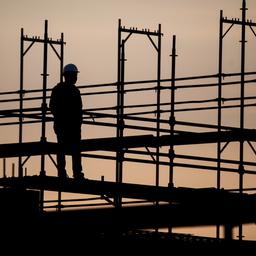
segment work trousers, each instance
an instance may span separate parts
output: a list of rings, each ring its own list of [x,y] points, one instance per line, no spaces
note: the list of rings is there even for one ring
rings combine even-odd
[[[67,172],[66,171],[66,155],[69,154],[72,156],[72,163],[73,175],[74,177],[80,175],[82,171],[81,156],[80,141],[81,143],[81,134],[80,130],[75,132],[68,132],[70,133],[59,132],[55,135],[57,135],[58,145],[60,150],[58,151],[57,156],[58,175],[61,176],[65,176]]]

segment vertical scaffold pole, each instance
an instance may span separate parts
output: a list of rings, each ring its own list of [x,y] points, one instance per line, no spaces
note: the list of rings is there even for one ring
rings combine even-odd
[[[48,22],[49,21],[45,20],[44,43],[43,58],[43,74],[42,72],[43,80],[43,88],[42,103],[41,107],[42,111],[42,117],[41,136],[41,141],[42,143],[46,142],[46,119],[47,105],[46,101],[47,81],[47,76],[48,76],[47,72],[47,68],[48,50]],[[45,154],[42,154],[41,157],[41,168],[40,175],[45,175]]]
[[[117,126],[116,131],[116,135],[118,139],[119,135],[119,109],[120,101],[119,103],[120,97],[119,99],[119,94],[121,75],[121,21],[119,18],[118,25],[118,46],[117,63],[118,61],[117,70],[117,106],[116,112],[117,116],[116,123]],[[118,162],[119,155],[117,150],[116,155],[116,182],[119,182],[119,160]]]
[[[171,105],[169,122],[170,128],[170,135],[174,137],[175,117],[175,87],[176,67],[176,37],[174,34],[172,43],[171,64]],[[170,162],[169,171],[169,182],[168,187],[173,188],[174,186],[174,179],[173,175],[174,173],[174,159],[175,157],[174,146],[175,145],[171,144],[169,150],[169,158]],[[169,233],[172,233],[172,228],[171,225],[168,229]],[[170,204],[172,203],[171,201]]]
[[[245,87],[244,89],[245,83],[245,54],[246,34],[246,9],[247,11],[246,4],[246,0],[243,0],[241,9],[242,11],[242,16],[241,37],[241,77],[240,106],[240,128],[242,132],[244,128],[244,105]],[[244,141],[242,138],[240,141],[239,168],[239,190],[241,194],[243,191],[243,184],[244,166],[243,161],[244,163]],[[242,225],[239,225],[239,240],[242,240],[243,234],[243,230]]]
[[[160,121],[161,111],[160,107],[161,99],[161,24],[159,24],[158,31],[158,44],[157,67],[157,102],[156,121],[156,137],[159,138],[160,136]],[[160,148],[157,144],[156,151],[156,178],[155,182],[156,186],[159,186],[159,178],[160,172],[159,174],[160,167],[159,163],[160,157]]]
[[[19,143],[21,144],[23,140],[23,103],[24,85],[23,83],[24,79],[23,75],[24,69],[24,39],[24,31],[22,27],[21,31],[20,44],[20,82],[19,101]],[[23,177],[22,164],[22,158],[23,157],[19,156],[18,161],[18,177]]]
[[[47,142],[46,141],[46,119],[47,105],[46,100],[47,80],[47,76],[48,76],[47,71],[47,67],[48,47],[48,22],[49,21],[45,20],[44,43],[43,58],[43,74],[42,72],[43,80],[43,88],[42,103],[41,108],[42,114],[41,139],[41,143]],[[41,177],[46,175],[45,166],[45,155],[44,152],[41,156],[41,168],[40,173]],[[44,198],[44,192],[42,189],[40,192],[40,210],[43,211],[43,210],[44,204],[43,206]]]
[[[60,53],[60,82],[63,82],[63,75],[64,59],[64,33],[61,33],[61,38]]]
[[[122,138],[123,138],[124,134],[124,88],[125,70],[125,42],[126,41],[122,40],[121,51],[121,77],[120,90],[119,88],[120,93],[120,97],[119,116],[119,126],[120,124],[119,130],[120,128],[119,134],[120,132],[119,137]],[[120,184],[123,180],[123,164],[124,154],[124,150],[123,146],[120,150],[120,160],[119,175],[118,175]]]
[[[245,51],[246,35],[245,31],[246,13],[246,2],[247,1],[243,0],[242,13],[242,20],[241,39],[241,79],[240,106],[240,129],[243,130],[244,128],[244,96],[245,88],[244,90],[245,82],[244,83],[245,75]],[[244,155],[243,148],[244,141],[242,139],[240,142],[240,167],[239,165],[240,170],[240,174],[239,185],[240,191],[242,194],[243,184],[243,159]]]
[[[172,61],[171,66],[171,106],[169,123],[170,125],[170,135],[172,136],[174,135],[175,119],[175,90],[176,64],[176,37],[175,35],[173,36],[171,60]],[[174,186],[173,175],[174,168],[173,163],[174,165],[174,159],[175,155],[174,148],[173,144],[170,145],[169,154],[170,161],[169,178],[169,187],[173,187]]]
[[[119,18],[118,33],[118,64],[117,85],[117,134],[116,132],[117,138],[123,138],[124,122],[123,118],[124,104],[124,74],[125,52],[124,54],[125,48],[125,44],[124,40],[121,40],[121,21]],[[124,152],[122,148],[118,148],[116,154],[116,182],[121,184],[122,180],[123,164]],[[121,197],[117,195],[115,199],[115,203],[116,207],[121,207]]]
[[[217,119],[218,125],[218,131],[219,135],[221,133],[222,113],[222,66],[223,60],[222,62],[223,50],[223,12],[221,9],[220,13],[219,36],[219,53],[218,72],[218,115]],[[217,143],[217,189],[221,189],[221,143],[219,140]],[[220,236],[220,227],[218,224],[216,227],[216,236],[219,240]]]
[[[60,82],[63,82],[63,74],[64,58],[64,35],[65,34],[61,33],[61,37],[60,54]],[[61,211],[62,203],[62,194],[60,189],[58,192],[58,203],[57,210],[60,211]]]

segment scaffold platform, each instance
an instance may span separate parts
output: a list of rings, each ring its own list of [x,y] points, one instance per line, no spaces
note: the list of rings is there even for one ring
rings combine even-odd
[[[233,131],[213,132],[200,132],[202,133],[190,132],[181,133],[174,135],[162,135],[158,137],[154,136],[155,135],[128,136],[120,138],[115,137],[81,140],[81,152],[96,151],[111,151],[115,152],[119,150],[125,150],[130,148],[153,147],[186,145],[205,144],[223,142],[256,141],[256,130],[252,129],[251,130],[247,129],[241,130],[238,129]],[[53,142],[28,142],[18,143],[0,144],[0,157],[3,158],[23,156],[31,156],[43,154],[56,154],[60,150],[57,143]],[[70,152],[64,152],[68,154]]]
[[[68,178],[62,179],[57,177],[45,176],[26,176],[21,178],[13,177],[0,179],[0,184],[3,188],[24,189],[39,191],[43,190],[50,191],[88,195],[98,195],[109,202],[118,196],[124,198],[145,200],[140,202],[134,202],[135,206],[129,207],[115,208],[114,201],[104,208],[70,211],[63,213],[63,216],[75,213],[81,215],[85,222],[93,226],[97,226],[97,223],[102,223],[103,219],[108,220],[112,219],[111,224],[117,217],[117,213],[122,215],[121,219],[127,219],[124,224],[129,226],[129,220],[131,220],[131,225],[147,228],[165,227],[170,225],[178,227],[182,226],[223,225],[227,223],[233,226],[243,223],[252,223],[256,222],[256,195],[243,193],[230,192],[223,189],[219,190],[215,188],[172,188],[160,186],[147,185],[123,183],[119,183],[107,181],[87,180],[89,179],[76,180],[72,178]],[[51,216],[55,213],[47,213]],[[132,220],[138,224],[132,224]],[[89,216],[95,220],[93,222]]]

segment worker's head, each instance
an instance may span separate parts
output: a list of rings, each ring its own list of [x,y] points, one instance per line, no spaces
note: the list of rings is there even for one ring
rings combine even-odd
[[[77,74],[79,73],[78,69],[75,64],[70,63],[70,64],[65,65],[63,69],[63,75],[65,79],[66,82],[70,83],[75,84],[77,80]]]

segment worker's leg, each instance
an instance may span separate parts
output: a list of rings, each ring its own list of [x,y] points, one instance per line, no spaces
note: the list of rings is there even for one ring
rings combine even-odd
[[[67,177],[67,173],[65,168],[66,166],[65,153],[60,151],[58,151],[57,154],[57,162],[58,176],[62,178],[66,178]],[[66,148],[66,144],[65,140],[62,135],[57,135],[59,149],[61,149],[61,150]]]
[[[83,178],[84,176],[83,172],[82,171],[82,167],[81,150],[80,146],[81,136],[80,131],[75,134],[73,134],[72,139],[72,159],[73,177],[76,178]]]

